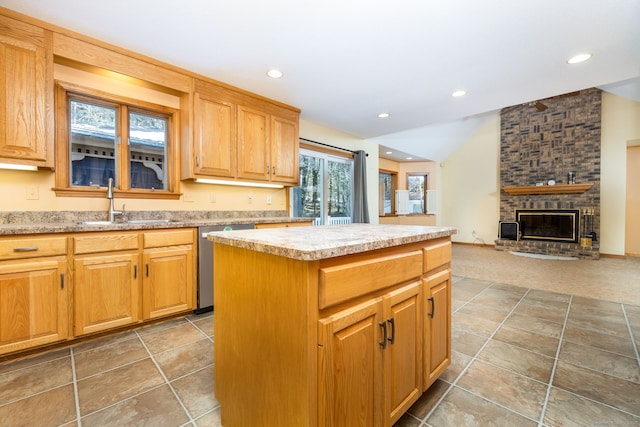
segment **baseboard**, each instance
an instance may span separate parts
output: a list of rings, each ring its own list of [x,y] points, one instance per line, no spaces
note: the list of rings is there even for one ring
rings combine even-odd
[[[496,246],[493,244],[482,243],[463,242],[451,242],[455,245],[471,246],[480,247],[484,247],[493,248]]]

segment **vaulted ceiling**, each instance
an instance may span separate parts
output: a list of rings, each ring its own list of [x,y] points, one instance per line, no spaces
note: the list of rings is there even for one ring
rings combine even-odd
[[[426,159],[444,160],[466,137],[504,107],[528,102],[591,87],[598,87],[640,102],[640,0],[524,0],[507,2],[503,0],[325,0],[321,2],[306,0],[114,0],[99,2],[80,0],[0,0],[0,5],[300,108],[304,119]],[[582,51],[593,54],[591,60],[570,66],[566,59]],[[274,67],[285,73],[281,79],[268,78],[266,71]],[[456,99],[450,94],[461,89],[468,93]],[[382,112],[390,114],[385,120],[377,117]]]

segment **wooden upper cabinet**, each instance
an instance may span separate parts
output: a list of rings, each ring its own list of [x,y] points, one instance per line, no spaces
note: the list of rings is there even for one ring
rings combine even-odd
[[[53,167],[53,139],[48,130],[47,102],[52,100],[52,95],[47,92],[47,82],[51,68],[47,63],[47,38],[44,29],[0,15],[0,18],[0,83],[0,159],[5,162],[27,164],[45,167]]]
[[[193,109],[192,120],[192,133],[188,127],[184,135],[193,139],[191,144],[185,142],[182,151],[182,179],[214,177],[261,182],[270,182],[288,185],[296,185],[298,181],[299,123],[298,125],[299,111],[267,100],[254,97],[249,94],[201,80],[195,80],[193,97],[183,97],[184,105],[191,105]]]
[[[276,116],[271,116],[271,181],[283,183],[289,183],[297,185],[299,178],[299,158],[298,154],[299,140],[299,126],[297,120],[292,120]]]
[[[194,148],[193,159],[194,165],[193,169],[196,174],[226,177],[235,177],[236,173],[236,106],[229,102],[218,100],[205,94],[196,93],[194,99],[194,114],[195,118],[194,129]]]
[[[238,177],[248,179],[263,181],[269,181],[269,170],[270,166],[269,162],[270,124],[269,115],[261,111],[244,107],[238,107]]]

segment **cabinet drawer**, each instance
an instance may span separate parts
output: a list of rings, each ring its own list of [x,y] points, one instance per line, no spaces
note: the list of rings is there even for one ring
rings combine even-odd
[[[192,244],[194,243],[194,233],[193,229],[182,229],[180,230],[174,230],[168,231],[166,230],[154,232],[146,232],[143,234],[144,238],[144,248],[162,247],[179,245]]]
[[[22,238],[0,239],[0,259],[17,259],[37,257],[57,255],[65,255],[67,251],[67,238],[63,236],[57,236],[53,237],[28,237]]]
[[[370,293],[421,276],[422,272],[422,254],[419,250],[405,253],[390,255],[361,260],[345,264],[321,268],[319,272],[319,308],[322,309],[356,297]]]
[[[451,261],[451,242],[447,240],[447,241],[440,242],[423,248],[424,260],[424,272],[432,270],[448,263]]]
[[[139,245],[137,232],[125,233],[106,233],[101,233],[82,235],[74,237],[74,254],[82,254],[103,252],[108,251],[131,250],[138,249]]]

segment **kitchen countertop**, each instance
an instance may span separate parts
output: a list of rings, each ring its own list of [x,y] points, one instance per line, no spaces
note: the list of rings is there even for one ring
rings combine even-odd
[[[300,227],[248,230],[239,230],[223,232],[212,232],[208,234],[208,239],[214,242],[280,256],[307,261],[311,261],[352,254],[449,236],[457,232],[456,228],[448,227],[396,225],[350,224],[348,225],[332,225],[309,227]]]
[[[124,222],[120,223],[88,225],[77,222],[57,222],[0,224],[0,235],[17,235],[80,232],[109,231],[139,230],[170,229],[229,224],[249,224],[272,223],[295,222],[309,222],[311,218],[278,217],[248,217],[246,218],[227,218],[205,219],[173,219],[169,222],[137,223],[130,223]]]

